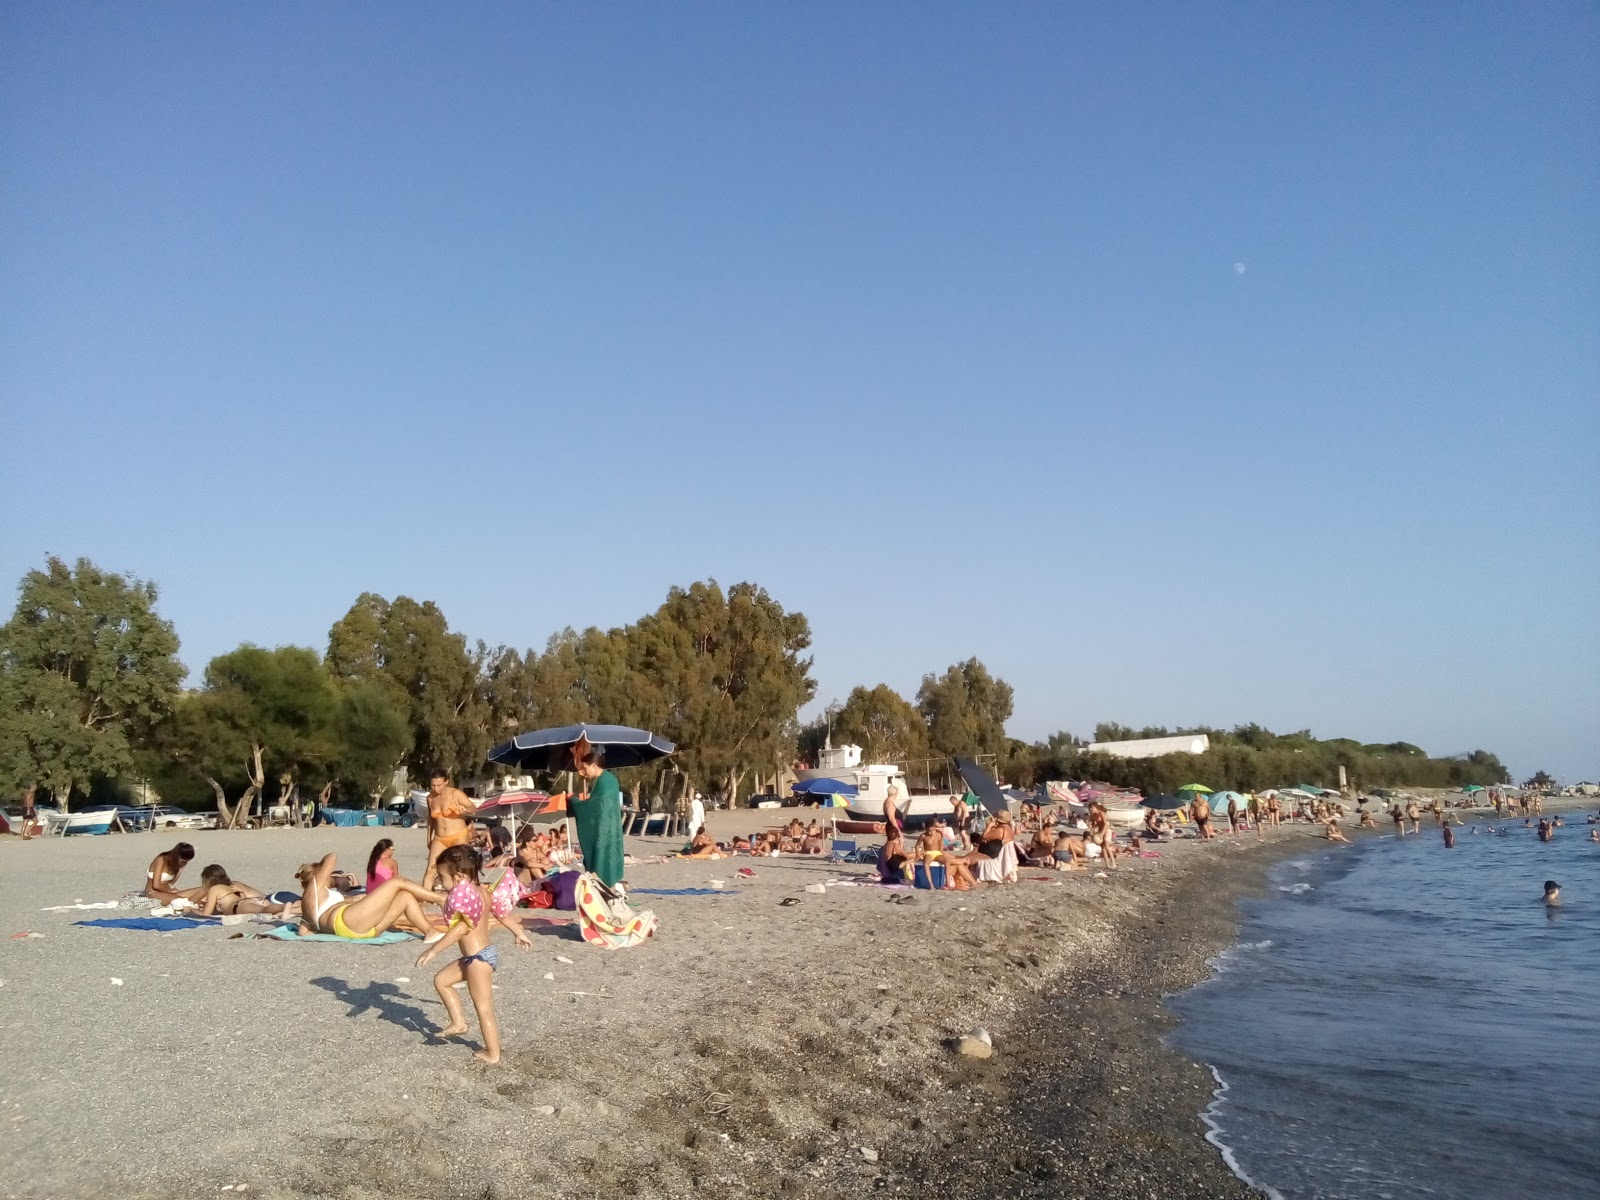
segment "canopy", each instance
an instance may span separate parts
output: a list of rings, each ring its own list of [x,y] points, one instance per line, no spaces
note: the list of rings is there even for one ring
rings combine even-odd
[[[1182,786],[1177,790],[1181,792],[1188,792],[1211,793],[1212,789],[1201,784],[1195,783],[1191,783]]]
[[[817,778],[799,781],[792,785],[791,791],[797,795],[832,796],[856,797],[859,793],[859,788],[855,785],[831,778]]]
[[[675,751],[674,744],[648,731],[624,726],[579,724],[573,726],[550,728],[523,733],[489,751],[488,761],[527,770],[559,771],[572,769],[571,748],[583,739],[591,746],[604,747],[606,767],[637,766],[669,755]]]
[[[971,791],[977,795],[985,809],[996,814],[1003,811],[1009,811],[1009,805],[994,778],[971,759],[956,757],[954,761],[956,769]]]
[[[1468,785],[1462,788],[1463,793],[1469,794],[1484,790],[1486,790],[1480,785],[1472,784],[1474,785]]]
[[[1164,811],[1171,811],[1186,807],[1189,801],[1180,796],[1168,794],[1163,794],[1145,798],[1141,803],[1143,807]]]
[[[525,821],[535,816],[560,815],[566,811],[567,793],[545,794],[540,791],[508,791],[478,804],[475,811],[479,815],[497,816],[508,814]]]

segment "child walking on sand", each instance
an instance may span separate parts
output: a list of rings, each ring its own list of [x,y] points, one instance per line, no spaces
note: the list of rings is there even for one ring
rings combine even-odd
[[[436,1034],[442,1038],[467,1032],[462,1004],[454,988],[464,980],[478,1017],[484,1047],[473,1056],[489,1065],[499,1063],[501,1055],[498,1027],[492,1005],[492,979],[498,963],[498,952],[489,939],[490,920],[499,921],[514,933],[520,946],[527,948],[532,945],[523,929],[508,922],[505,915],[491,911],[479,882],[481,861],[477,850],[465,845],[446,848],[435,861],[439,879],[449,891],[443,909],[449,928],[442,938],[418,957],[418,967],[459,943],[462,953],[458,960],[442,968],[435,977],[435,987],[450,1019]]]

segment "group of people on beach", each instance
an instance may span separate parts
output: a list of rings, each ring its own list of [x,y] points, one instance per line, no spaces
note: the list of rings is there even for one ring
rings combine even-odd
[[[495,925],[509,932],[520,948],[532,945],[513,909],[528,900],[552,902],[552,870],[575,880],[578,861],[607,888],[621,887],[623,862],[619,788],[598,747],[588,747],[575,764],[584,792],[568,799],[568,811],[577,830],[579,847],[570,846],[564,825],[546,833],[525,825],[514,841],[501,826],[473,826],[474,804],[438,769],[429,776],[428,862],[420,882],[401,875],[391,839],[380,839],[371,850],[363,879],[339,870],[334,853],[298,868],[299,895],[272,894],[232,879],[219,863],[204,867],[199,886],[185,888],[179,879],[196,854],[192,845],[183,841],[155,856],[148,869],[142,895],[173,912],[197,915],[273,915],[295,920],[293,934],[365,941],[396,931],[422,936],[425,948],[416,960],[419,967],[454,949],[458,956],[435,974],[434,986],[449,1019],[436,1036],[449,1037],[468,1030],[457,986],[465,983],[477,1015],[484,1046],[474,1056],[487,1064],[500,1061],[501,1047],[493,1008],[492,979],[500,958],[490,936]],[[488,883],[483,872],[497,868],[501,874]]]

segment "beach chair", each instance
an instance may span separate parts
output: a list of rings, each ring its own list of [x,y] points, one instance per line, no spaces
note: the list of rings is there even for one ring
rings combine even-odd
[[[836,836],[831,839],[830,856],[829,861],[835,863],[859,863],[863,861],[862,855],[859,843],[856,839],[841,839]]]

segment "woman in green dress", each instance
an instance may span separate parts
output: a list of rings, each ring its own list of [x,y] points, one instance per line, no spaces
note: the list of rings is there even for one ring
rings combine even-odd
[[[608,887],[615,888],[622,879],[624,846],[621,819],[621,796],[620,785],[614,774],[604,768],[604,748],[591,745],[581,756],[577,765],[577,773],[584,782],[585,794],[568,798],[568,810],[574,821],[586,871],[593,873]]]

